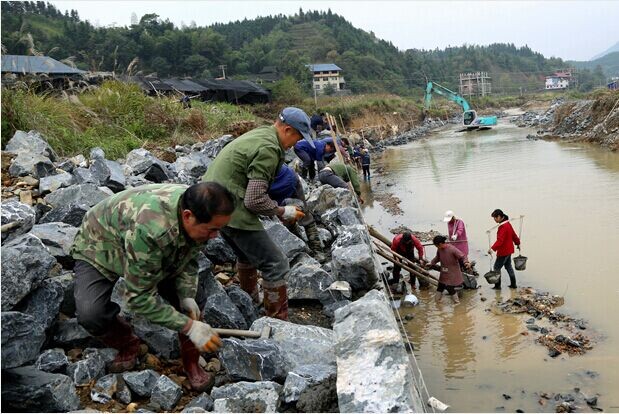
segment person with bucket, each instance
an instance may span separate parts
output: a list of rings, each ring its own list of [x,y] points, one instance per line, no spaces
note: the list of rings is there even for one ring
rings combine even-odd
[[[433,238],[433,243],[437,248],[436,256],[432,260],[429,265],[424,266],[428,269],[432,266],[440,262],[440,274],[438,282],[436,300],[437,302],[441,302],[445,289],[451,297],[454,303],[459,303],[459,299],[455,288],[463,284],[463,277],[461,269],[461,263],[466,269],[471,270],[471,265],[466,255],[452,245],[446,243],[447,237],[440,235]]]
[[[510,283],[509,287],[513,289],[517,288],[515,273],[512,264],[511,256],[514,252],[514,243],[520,251],[520,240],[518,236],[509,221],[509,217],[500,209],[495,209],[491,214],[495,222],[499,224],[497,232],[497,240],[488,251],[488,254],[492,255],[492,251],[495,251],[497,256],[494,266],[494,271],[500,273],[501,268],[504,267],[508,273],[510,279]],[[500,275],[493,288],[498,290],[502,289]]]

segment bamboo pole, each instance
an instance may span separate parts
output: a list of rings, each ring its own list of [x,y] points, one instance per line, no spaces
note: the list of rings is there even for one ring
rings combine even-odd
[[[438,279],[430,273],[424,268],[418,265],[418,263],[403,256],[395,252],[380,245],[376,242],[373,242],[377,249],[398,259],[409,267],[413,268],[416,272],[431,278],[438,280]],[[432,268],[436,271],[437,269]]]
[[[345,129],[344,124],[342,119],[341,114],[338,115],[339,117],[342,128],[342,133],[345,135],[347,135],[347,133]]]
[[[381,256],[395,264],[419,278],[423,279],[427,281],[434,286],[436,286],[439,284],[435,278],[429,277],[423,274],[419,273],[405,264],[398,261],[394,259],[387,253],[378,248],[377,253]]]

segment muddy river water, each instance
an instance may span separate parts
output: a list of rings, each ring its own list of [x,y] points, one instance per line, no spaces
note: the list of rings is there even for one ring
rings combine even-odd
[[[619,155],[590,145],[527,140],[526,135],[533,132],[500,120],[498,126],[489,132],[458,133],[455,126],[447,127],[429,137],[403,146],[391,147],[373,158],[373,169],[380,168],[363,187],[365,221],[391,237],[389,230],[401,224],[418,231],[434,230],[446,233],[446,224],[442,222],[443,212],[450,209],[466,223],[472,259],[477,261],[477,269],[483,275],[489,267],[487,230],[495,224],[489,214],[497,207],[512,217],[524,216],[522,235],[522,253],[528,257],[527,270],[517,273],[518,284],[564,296],[565,304],[557,311],[588,320],[586,334],[596,338],[593,349],[581,356],[561,355],[553,360],[545,347],[534,342],[537,333],[524,334],[527,315],[498,315],[488,311],[494,301],[515,295],[507,286],[509,281],[504,273],[502,292],[493,291],[481,276],[478,291],[465,291],[460,304],[434,303],[431,291],[414,291],[420,299],[419,307],[400,310],[415,317],[405,325],[415,347],[415,354],[430,394],[451,406],[450,411],[467,412],[506,411],[554,411],[556,403],[551,400],[540,406],[540,393],[573,393],[576,386],[587,396],[599,395],[598,406],[606,411],[619,411]],[[391,192],[401,199],[402,215],[389,215],[372,197],[379,192]],[[433,257],[436,249],[427,246],[426,255]],[[581,411],[591,411],[585,404]]]

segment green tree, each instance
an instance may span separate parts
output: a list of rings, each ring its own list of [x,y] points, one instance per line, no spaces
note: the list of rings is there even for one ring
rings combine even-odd
[[[295,79],[290,76],[286,76],[281,80],[275,83],[271,89],[274,102],[279,102],[291,104],[296,104],[302,101],[306,96],[302,89]]]

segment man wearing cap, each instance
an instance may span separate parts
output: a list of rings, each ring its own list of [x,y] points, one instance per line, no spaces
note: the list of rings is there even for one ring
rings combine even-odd
[[[240,136],[224,147],[208,168],[202,180],[218,182],[228,189],[235,196],[236,206],[228,225],[221,230],[222,235],[234,250],[237,256],[237,272],[242,288],[258,303],[257,270],[262,271],[264,298],[263,302],[266,315],[284,320],[288,319],[287,287],[285,277],[290,269],[286,254],[270,239],[257,216],[276,216],[286,222],[293,223],[305,216],[298,207],[292,206],[281,207],[269,197],[268,190],[284,160],[285,151],[304,138],[312,148],[313,144],[310,134],[310,119],[302,110],[292,107],[283,109],[272,126],[259,127]]]
[[[459,250],[465,255],[468,256],[469,251],[467,238],[465,226],[464,222],[460,219],[456,218],[453,211],[449,210],[445,212],[443,221],[447,223],[448,229],[448,238],[451,242],[451,244]]]
[[[319,161],[319,171],[324,166],[325,156],[327,159],[329,154],[335,154],[336,148],[333,142],[333,138],[330,137],[317,140],[313,145],[306,141],[301,141],[294,146],[294,152],[299,157],[302,162],[301,176],[305,179],[309,176],[310,181],[314,179],[316,174],[316,168],[315,163]]]

